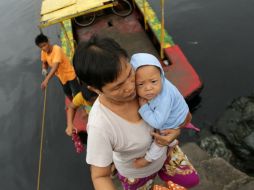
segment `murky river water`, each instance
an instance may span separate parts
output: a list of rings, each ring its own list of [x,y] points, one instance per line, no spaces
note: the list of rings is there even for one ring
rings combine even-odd
[[[253,23],[254,13],[254,1],[250,0],[239,1],[235,0],[202,0],[190,1],[186,0],[166,1],[166,27],[176,43],[180,45],[186,55],[203,80],[205,86],[201,94],[201,101],[198,105],[193,115],[193,122],[202,129],[216,120],[231,100],[238,96],[250,94],[253,90],[253,73],[254,69],[253,58],[254,53],[253,42],[254,27]],[[36,189],[39,153],[41,119],[43,102],[43,94],[39,87],[41,79],[40,70],[39,51],[34,44],[34,37],[40,32],[37,28],[40,5],[40,1],[24,0],[2,0],[0,4],[0,48],[0,122],[0,190],[25,190]],[[54,190],[59,189],[63,190],[76,189],[92,189],[89,171],[85,163],[85,155],[77,155],[74,151],[71,141],[64,133],[65,124],[64,99],[62,91],[57,81],[53,80],[48,87],[47,105],[46,126],[41,177],[41,189]],[[53,43],[59,43],[58,35],[60,30],[56,27],[51,27],[43,31],[50,37]],[[155,9],[159,12],[159,3],[151,0]],[[192,135],[185,132],[185,136]]]

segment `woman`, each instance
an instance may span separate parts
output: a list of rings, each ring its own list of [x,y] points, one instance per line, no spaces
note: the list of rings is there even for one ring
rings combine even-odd
[[[129,189],[134,190],[139,188],[148,189],[151,187],[153,180],[157,174],[165,181],[171,180],[181,185],[189,188],[197,184],[199,180],[198,176],[195,170],[177,146],[171,151],[167,152],[166,145],[172,141],[180,134],[180,130],[168,130],[164,131],[164,136],[153,133],[151,127],[143,121],[138,113],[139,105],[136,96],[134,72],[130,64],[126,51],[121,48],[113,39],[107,38],[102,39],[92,38],[89,42],[80,44],[75,52],[74,61],[75,70],[79,78],[88,85],[90,89],[99,95],[92,108],[89,115],[88,126],[88,132],[87,155],[86,160],[91,166],[92,181],[96,190],[116,190],[110,177],[111,171],[111,163],[114,162],[124,189]],[[146,167],[138,169],[134,168],[132,164],[133,160],[144,155],[152,142],[152,136],[155,137],[157,143],[165,146],[163,156]]]

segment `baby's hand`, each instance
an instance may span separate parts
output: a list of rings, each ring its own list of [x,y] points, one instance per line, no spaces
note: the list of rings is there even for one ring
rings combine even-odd
[[[139,97],[139,105],[142,106],[148,102],[146,99]]]
[[[144,158],[137,158],[139,159],[135,159],[133,162],[134,169],[135,168],[142,168],[150,164],[151,163]]]

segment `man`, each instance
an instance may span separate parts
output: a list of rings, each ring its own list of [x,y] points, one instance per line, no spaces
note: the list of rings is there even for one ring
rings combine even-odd
[[[63,88],[65,94],[70,100],[74,96],[80,91],[79,86],[73,66],[70,62],[68,58],[63,51],[62,48],[57,45],[51,45],[48,39],[48,37],[41,33],[35,39],[35,43],[41,50],[42,71],[42,75],[46,77],[45,78],[41,84],[41,88],[44,89],[46,88],[50,79],[55,75],[57,76]],[[48,74],[47,70],[49,66],[51,68],[49,73]]]

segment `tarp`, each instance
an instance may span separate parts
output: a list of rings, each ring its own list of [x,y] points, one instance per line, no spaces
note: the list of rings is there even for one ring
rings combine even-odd
[[[41,10],[41,14],[40,25],[43,27],[57,23],[86,13],[87,12],[89,12],[103,9],[109,7],[113,6],[113,0],[43,0],[42,3]]]

